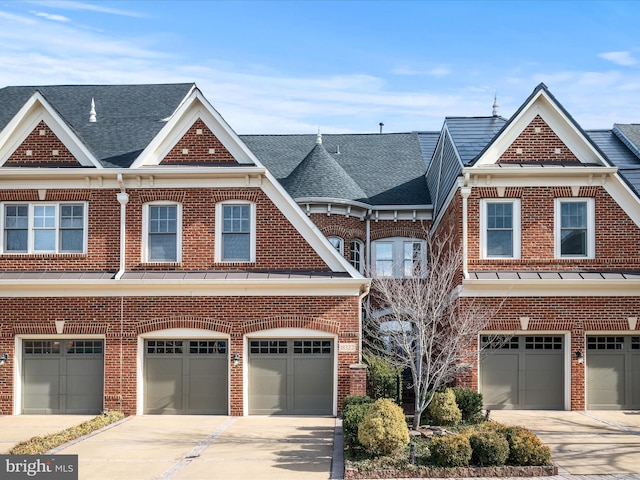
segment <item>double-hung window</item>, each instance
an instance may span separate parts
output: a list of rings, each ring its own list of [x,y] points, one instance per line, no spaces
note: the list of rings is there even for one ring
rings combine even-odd
[[[520,257],[520,199],[483,199],[481,202],[481,213],[480,217],[481,233],[481,254],[482,258],[512,258],[516,259]]]
[[[146,239],[144,253],[144,261],[149,262],[181,262],[181,204],[158,202],[144,205],[144,224],[145,228],[144,235]]]
[[[86,203],[5,203],[3,207],[3,245],[2,252],[7,253],[86,253],[87,233]]]
[[[372,262],[374,270],[372,274],[376,277],[392,277],[397,278],[406,277],[414,277],[423,275],[426,262],[426,242],[423,240],[398,237],[377,240],[372,243]]]
[[[590,198],[572,198],[570,199],[556,199],[555,206],[555,224],[556,258],[595,258],[595,237],[594,200]]]
[[[222,262],[255,262],[255,227],[256,223],[255,216],[255,204],[246,202],[223,202],[216,205],[216,242],[218,246],[216,249],[216,260]]]

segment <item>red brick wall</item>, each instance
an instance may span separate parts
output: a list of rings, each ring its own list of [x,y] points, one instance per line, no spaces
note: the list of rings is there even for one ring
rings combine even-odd
[[[498,160],[499,163],[504,162],[513,162],[517,163],[522,162],[578,162],[577,158],[563,142],[558,137],[553,131],[538,114],[501,156]],[[556,153],[556,149],[559,149],[559,153]]]
[[[51,202],[62,201],[87,201],[89,218],[88,227],[88,252],[84,254],[0,254],[0,270],[45,270],[102,271],[118,271],[119,265],[120,207],[116,198],[117,190],[54,190],[48,189],[46,193],[45,201]],[[12,201],[39,202],[38,190],[0,190],[0,201]]]
[[[13,360],[20,352],[14,352],[14,336],[24,334],[33,334],[55,337],[55,320],[65,320],[64,333],[106,335],[105,352],[105,406],[110,409],[119,409],[128,414],[135,414],[137,382],[136,370],[137,338],[141,334],[168,328],[202,328],[231,335],[229,354],[239,353],[242,358],[238,367],[231,367],[231,415],[242,415],[243,377],[243,335],[275,328],[307,328],[325,332],[330,335],[336,334],[339,342],[358,343],[359,310],[357,297],[309,297],[147,297],[32,298],[26,299],[0,298],[0,351],[8,353],[11,359],[0,371],[0,414],[11,414],[13,407]],[[351,372],[349,366],[359,361],[358,349],[354,352],[338,353],[338,406],[349,393]],[[120,318],[121,302],[124,315]],[[30,309],[23,308],[26,300]],[[122,363],[120,355],[121,347],[123,352]]]
[[[41,121],[27,137],[22,143],[11,155],[4,165],[5,167],[28,166],[36,167],[41,166],[79,166],[79,163],[67,148],[50,129],[44,121]],[[27,151],[31,151],[31,155],[27,157]],[[57,155],[54,155],[54,151],[57,151]]]
[[[570,187],[528,187],[506,188],[504,198],[521,198],[521,258],[516,260],[506,259],[480,259],[480,198],[498,198],[497,189],[485,187],[473,188],[468,205],[468,236],[469,270],[572,270],[578,268],[588,270],[634,270],[640,268],[640,229],[602,187],[580,187],[578,197],[595,199],[595,259],[555,259],[554,206],[554,198],[573,198]]]
[[[237,163],[235,159],[227,149],[205,124],[201,119],[197,119],[187,132],[177,143],[160,163],[167,164],[206,163],[216,163],[220,162],[229,163]]]
[[[326,264],[266,195],[259,188],[231,189],[215,189],[129,190],[130,199],[127,208],[127,269],[165,270],[169,269],[190,270],[227,270],[231,269],[252,270],[329,270]],[[227,200],[244,200],[256,203],[256,263],[215,263],[215,203]],[[182,205],[182,225],[183,229],[182,246],[182,263],[142,263],[142,205],[148,201],[179,201]]]

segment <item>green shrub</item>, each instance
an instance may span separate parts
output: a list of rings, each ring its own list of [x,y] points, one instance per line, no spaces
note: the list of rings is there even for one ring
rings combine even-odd
[[[456,404],[454,392],[449,388],[444,389],[446,390],[436,392],[431,402],[428,407],[428,414],[433,421],[440,425],[457,425],[461,420],[462,416],[460,410]]]
[[[433,438],[429,447],[431,454],[431,460],[436,466],[448,468],[455,467],[463,467],[468,466],[472,455],[472,451],[468,437],[462,434],[446,436]]]
[[[510,453],[509,444],[505,436],[496,432],[487,431],[485,432],[479,431],[469,436],[469,442],[472,449],[472,455],[471,460],[473,464],[480,466],[500,466],[505,465]]]
[[[367,394],[374,399],[385,398],[391,398],[397,402],[399,401],[398,381],[402,370],[401,367],[394,366],[387,360],[383,358],[371,355],[363,355],[364,363],[368,366],[367,375]]]
[[[470,388],[464,387],[455,387],[452,389],[455,396],[455,401],[461,412],[463,421],[474,421],[480,418],[483,405],[483,398],[481,393],[477,392]]]
[[[388,399],[379,399],[373,403],[367,412],[363,421],[360,425],[358,431],[358,439],[363,446],[373,453],[379,455],[388,455],[405,447],[409,442],[408,429],[402,409],[397,405]]]
[[[343,411],[349,406],[355,404],[368,404],[373,403],[373,399],[366,395],[351,395],[346,397],[343,401],[343,405],[342,407]]]
[[[551,452],[549,447],[545,446],[535,434],[526,428],[518,426],[513,426],[505,428],[505,436],[509,444],[510,452],[508,463],[512,465],[525,466],[539,466],[551,464]]]
[[[350,447],[360,446],[358,438],[358,428],[364,419],[367,412],[371,407],[374,404],[370,401],[366,403],[352,403],[348,404],[343,408],[342,415],[343,422],[342,423],[343,432],[345,440]]]

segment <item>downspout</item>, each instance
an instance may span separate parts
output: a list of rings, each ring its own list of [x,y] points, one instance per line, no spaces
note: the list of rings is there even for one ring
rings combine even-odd
[[[468,212],[468,204],[467,206],[468,198],[471,193],[471,188],[469,185],[469,174],[465,172],[463,186],[460,190],[462,198],[462,244],[463,266],[463,279],[469,279],[468,266],[468,247],[467,230],[468,222],[467,218]]]
[[[369,294],[370,290],[370,284],[366,284],[361,290],[361,294],[359,296],[359,333],[360,331],[359,338],[359,348],[358,346],[359,354],[358,363],[362,365],[362,359],[363,337],[363,313],[362,302],[367,295]]]
[[[118,173],[117,177],[117,181],[121,191],[117,195],[117,199],[121,206],[120,213],[120,264],[119,271],[115,274],[115,279],[120,280],[125,272],[126,264],[126,257],[125,253],[126,249],[126,206],[129,200],[129,195],[126,193],[123,178],[121,173]]]

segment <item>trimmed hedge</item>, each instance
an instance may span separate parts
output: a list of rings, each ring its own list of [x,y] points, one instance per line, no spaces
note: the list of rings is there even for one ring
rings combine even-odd
[[[461,413],[463,421],[474,421],[480,418],[483,405],[483,398],[482,394],[468,387],[453,387],[452,390],[455,396],[455,401]]]
[[[388,399],[379,399],[371,405],[358,429],[358,438],[361,444],[371,452],[378,455],[388,455],[400,450],[408,445],[409,441],[408,429],[404,414],[400,407]]]
[[[462,420],[462,414],[456,403],[455,394],[451,388],[447,388],[442,391],[436,391],[428,407],[428,411],[429,417],[439,425],[456,425]]]
[[[347,444],[352,448],[361,446],[358,436],[358,427],[363,421],[367,413],[373,404],[371,401],[367,403],[350,403],[343,408],[342,415],[342,425],[344,437]]]
[[[549,447],[544,445],[538,437],[532,432],[524,427],[515,426],[505,428],[504,434],[509,444],[510,451],[508,463],[512,465],[535,466],[549,465],[551,462],[551,452]]]
[[[473,465],[482,466],[501,466],[505,465],[510,453],[509,443],[503,434],[496,432],[478,432],[469,436],[469,440],[472,450],[472,456],[471,461]]]
[[[431,459],[436,466],[448,468],[453,467],[465,467],[469,465],[472,455],[472,449],[468,437],[463,434],[438,437],[433,438],[430,445]]]

